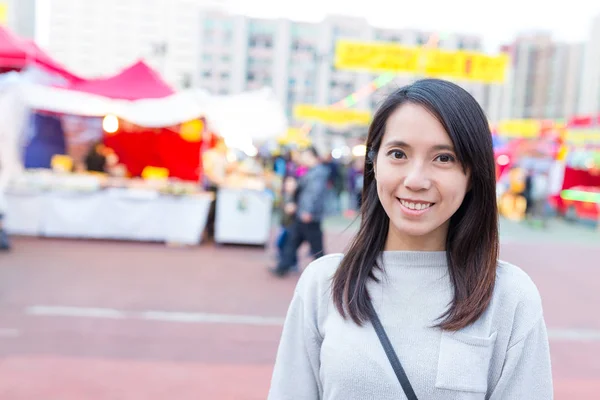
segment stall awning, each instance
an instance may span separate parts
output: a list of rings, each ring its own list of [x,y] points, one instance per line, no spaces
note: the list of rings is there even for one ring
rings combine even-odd
[[[161,78],[159,74],[150,67],[143,61],[139,61],[112,77],[88,80],[73,83],[66,88],[70,90],[87,93],[112,99],[123,100],[155,99],[167,97],[175,93],[173,89]]]
[[[52,58],[38,46],[34,41],[22,39],[17,36],[7,29],[0,26],[0,68],[7,68],[22,69],[29,65],[37,65],[42,67],[52,73],[57,74],[72,82],[82,81],[83,79],[69,71]]]
[[[71,82],[80,82],[84,80],[84,79],[77,75],[76,75],[69,71],[67,69],[52,58],[33,41],[26,41],[26,43],[29,47],[33,57],[34,64],[40,65],[45,69],[52,73],[56,73]]]
[[[9,68],[15,68],[20,69],[27,65],[28,62],[32,61],[32,55],[23,41],[7,29],[1,26],[0,27],[0,67]]]

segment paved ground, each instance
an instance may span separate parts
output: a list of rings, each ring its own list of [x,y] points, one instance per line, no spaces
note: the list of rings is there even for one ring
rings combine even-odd
[[[170,248],[155,244],[53,240],[19,238],[11,254],[0,254],[0,400],[45,400],[262,399],[266,397],[281,326],[297,277],[278,280],[266,274],[265,267],[273,262],[272,255],[261,248],[202,246],[194,249]],[[600,251],[600,231],[554,223],[546,233],[511,223],[503,223],[502,258],[522,266],[533,278],[542,293],[550,335],[557,399],[597,400],[600,392]],[[353,229],[342,232],[348,221],[336,219],[328,223],[327,245],[330,251],[342,251]]]

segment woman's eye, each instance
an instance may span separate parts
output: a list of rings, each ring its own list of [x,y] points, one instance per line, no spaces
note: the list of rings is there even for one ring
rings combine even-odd
[[[393,150],[388,153],[388,156],[392,157],[394,159],[402,159],[406,157],[405,153],[403,151],[397,150]]]
[[[455,157],[449,154],[442,154],[438,156],[435,159],[443,163],[448,163],[453,162],[455,161]]]

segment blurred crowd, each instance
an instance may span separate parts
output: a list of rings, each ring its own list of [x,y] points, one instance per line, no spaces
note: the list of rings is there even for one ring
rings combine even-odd
[[[322,223],[324,217],[344,214],[351,216],[356,214],[361,204],[361,199],[364,161],[363,157],[341,160],[328,156],[323,159],[315,148],[309,147],[301,150],[289,150],[263,160],[266,167],[272,170],[275,176],[273,188],[275,195],[277,207],[281,217],[281,226],[276,241],[279,254],[277,266],[271,270],[275,275],[282,276],[297,269],[297,249],[305,242],[309,243],[311,256],[315,258],[324,255]]]

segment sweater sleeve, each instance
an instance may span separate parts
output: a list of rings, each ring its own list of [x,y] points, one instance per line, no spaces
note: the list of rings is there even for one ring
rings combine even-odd
[[[322,389],[319,376],[320,364],[320,349],[322,340],[317,331],[315,318],[305,304],[301,296],[296,292],[288,311],[277,355],[268,400],[284,400],[288,399],[299,400],[316,400],[321,398]]]
[[[526,337],[511,346],[508,350],[500,378],[489,399],[490,400],[521,399],[534,400],[553,400],[553,387],[548,339],[544,320],[541,316]]]

